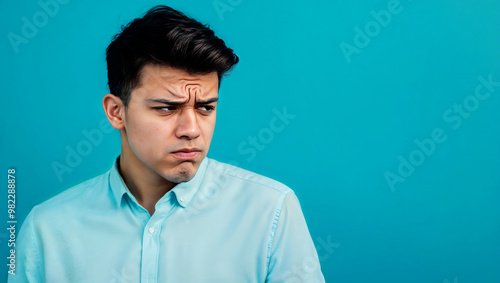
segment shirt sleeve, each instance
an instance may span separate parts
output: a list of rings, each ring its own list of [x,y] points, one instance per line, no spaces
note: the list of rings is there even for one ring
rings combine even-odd
[[[26,218],[20,230],[16,240],[16,262],[15,275],[11,274],[8,274],[8,283],[14,283],[27,282],[34,283],[43,282],[41,272],[43,265],[39,243],[38,236],[35,234],[33,221],[34,209],[33,209]]]
[[[292,190],[284,198],[282,206],[277,211],[273,228],[275,228],[271,243],[272,243],[269,256],[268,273],[266,283],[297,283],[301,282],[314,283],[323,283],[325,282],[321,269],[318,255],[308,229],[298,199]]]

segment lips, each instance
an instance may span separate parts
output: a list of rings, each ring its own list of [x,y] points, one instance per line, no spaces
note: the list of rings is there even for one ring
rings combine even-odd
[[[197,157],[201,152],[201,150],[197,148],[182,148],[184,149],[177,150],[171,153],[177,158],[183,160],[191,160]]]

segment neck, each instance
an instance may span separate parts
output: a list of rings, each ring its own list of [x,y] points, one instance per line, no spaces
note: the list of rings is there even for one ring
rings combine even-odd
[[[122,148],[122,150],[119,161],[119,171],[126,185],[129,190],[139,203],[142,206],[148,211],[151,216],[154,212],[156,203],[169,191],[173,188],[176,184],[167,180],[152,170],[141,161],[132,153]]]

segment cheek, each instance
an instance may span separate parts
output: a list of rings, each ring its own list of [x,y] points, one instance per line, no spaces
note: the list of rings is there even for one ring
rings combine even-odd
[[[204,121],[203,122],[200,126],[206,134],[212,135],[215,127],[216,118],[215,114],[211,116]]]
[[[215,127],[215,115],[209,119],[206,120],[202,127],[203,135],[205,142],[207,146],[209,145],[213,136],[214,131]]]
[[[129,135],[129,139],[133,145],[134,148],[141,151],[144,155],[144,153],[148,154],[149,153],[154,154],[154,149],[160,149],[160,142],[165,141],[169,134],[168,127],[164,122],[160,123],[150,119],[136,119],[133,124],[130,125],[130,129],[128,131]]]

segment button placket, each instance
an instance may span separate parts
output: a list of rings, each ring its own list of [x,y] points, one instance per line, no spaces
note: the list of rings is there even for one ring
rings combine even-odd
[[[159,251],[160,249],[159,244],[160,242],[161,226],[170,213],[173,207],[171,200],[171,198],[167,198],[157,205],[156,210],[144,227],[142,245],[141,282],[157,282],[158,272]]]

